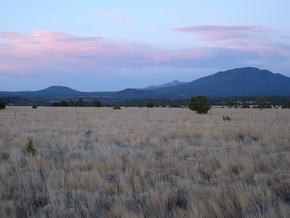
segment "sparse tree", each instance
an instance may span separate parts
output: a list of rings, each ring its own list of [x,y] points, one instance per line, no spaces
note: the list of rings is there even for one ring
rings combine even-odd
[[[150,103],[147,103],[146,107],[149,108],[153,108],[154,107],[154,103],[152,102],[148,102]]]
[[[5,106],[6,108],[5,102],[1,101],[0,102],[0,109],[5,109]]]
[[[27,152],[33,155],[34,157],[36,153],[36,148],[34,142],[32,138],[28,138],[28,143],[27,141],[26,148]]]
[[[282,106],[282,108],[290,108],[290,100],[287,100]]]
[[[241,107],[242,108],[250,108],[250,105],[247,103],[243,103]]]
[[[271,108],[271,105],[266,101],[264,97],[259,97],[255,100],[254,104],[259,108],[260,108],[261,111],[263,108]]]
[[[101,102],[97,100],[96,100],[92,102],[92,106],[97,107],[101,107]]]
[[[55,102],[51,103],[51,106],[55,107],[59,107],[60,105],[60,103],[58,102]]]
[[[60,101],[60,106],[64,107],[68,107],[68,102],[63,100],[64,101]]]
[[[78,97],[77,106],[81,107],[84,106],[85,106],[85,102],[83,98],[81,96],[79,99]]]
[[[235,106],[235,102],[234,104],[233,100],[228,100],[226,103],[226,106],[227,104],[228,108],[231,108]]]
[[[75,106],[75,103],[73,99],[70,99],[68,103],[68,106],[73,107]]]
[[[189,104],[188,105],[189,109],[195,111],[200,114],[205,114],[210,110],[210,106],[208,104],[208,100],[206,96],[195,96],[197,97],[192,97],[190,100]]]
[[[117,109],[118,110],[122,108],[118,105],[116,105],[112,108],[115,110]]]

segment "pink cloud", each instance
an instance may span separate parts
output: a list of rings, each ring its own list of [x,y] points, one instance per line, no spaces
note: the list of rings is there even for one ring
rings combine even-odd
[[[117,10],[112,10],[101,15],[104,16],[110,16],[115,14],[119,12],[121,10],[119,9],[115,9]]]
[[[104,10],[101,8],[97,9],[94,9],[93,12],[96,13],[100,13]]]
[[[25,36],[15,32],[8,32],[0,31],[0,38],[3,42],[0,41],[0,47],[5,48],[0,50],[0,73],[10,73],[23,74],[30,71],[41,71],[42,69],[53,68],[58,69],[67,68],[77,70],[94,72],[103,69],[123,66],[124,64],[130,67],[137,67],[148,65],[152,65],[169,61],[175,59],[188,59],[201,57],[207,55],[201,52],[190,50],[169,50],[157,48],[148,45],[133,41],[129,41],[115,40],[98,37],[84,37],[71,35],[59,32],[49,31],[39,31],[33,32],[31,36]]]
[[[97,9],[93,11],[95,12],[94,13],[100,14],[101,16],[110,18],[111,19],[115,21],[116,21],[120,22],[124,24],[129,24],[130,26],[133,22],[130,19],[125,16],[121,14],[120,13],[121,10],[119,9],[112,10],[105,13],[100,13],[104,10],[102,9]]]
[[[274,30],[263,27],[252,25],[244,25],[240,26],[234,25],[201,25],[197,26],[191,26],[176,28],[172,30],[180,32],[188,33],[199,36],[198,40],[206,41],[211,44],[210,47],[215,48],[223,48],[236,49],[253,52],[261,56],[266,56],[273,52],[280,53],[285,53],[285,49],[281,49],[275,41],[269,36],[273,34]]]
[[[9,39],[13,38],[15,39],[19,37],[21,37],[21,35],[19,33],[11,31],[6,31],[2,30],[1,32],[0,30],[0,38]]]
[[[111,70],[117,71],[123,68],[132,69],[154,66],[171,66],[175,67],[194,66],[201,63],[205,65],[209,64],[213,65],[224,57],[236,58],[242,60],[248,60],[250,56],[252,61],[259,60],[259,58],[264,58],[289,59],[290,55],[290,45],[286,43],[277,43],[270,38],[257,36],[247,36],[232,38],[225,40],[215,40],[213,45],[205,47],[189,47],[186,49],[163,49],[146,44],[130,40],[121,40],[98,37],[87,37],[72,35],[60,32],[50,31],[36,31],[29,35],[23,35],[19,33],[10,31],[0,31],[0,74],[28,74],[32,72],[42,73],[43,72],[73,72],[94,73],[101,74]]]
[[[186,21],[187,19],[184,17],[180,16],[176,16],[172,18],[172,21],[176,23],[181,23]]]
[[[175,31],[183,32],[198,35],[200,40],[224,40],[241,38],[248,37],[252,34],[260,31],[264,30],[264,28],[259,26],[249,25],[240,26],[220,25],[200,25],[198,26],[191,26],[176,28],[172,29]]]

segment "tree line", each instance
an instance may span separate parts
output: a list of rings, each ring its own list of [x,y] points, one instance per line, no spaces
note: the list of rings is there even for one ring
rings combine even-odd
[[[226,97],[222,98],[206,98],[208,106],[219,106],[233,108],[268,108],[280,106],[283,108],[290,108],[290,97]],[[192,99],[135,99],[131,100],[120,101],[113,104],[114,105],[118,105],[124,107],[186,107],[190,107],[192,103]],[[98,107],[105,106],[110,107],[113,105],[102,103],[98,100],[90,101],[86,101],[81,97],[75,100],[74,99],[57,101],[50,104],[50,106],[61,107],[80,107],[89,106]],[[7,101],[7,99],[3,98],[0,101],[0,109],[5,109]],[[31,101],[30,103],[25,105],[32,105]],[[43,104],[45,107],[48,104]],[[14,104],[17,105],[23,105],[21,104]],[[41,103],[37,105],[41,105]]]
[[[82,97],[78,98],[75,102],[73,99],[71,99],[68,101],[63,100],[58,102],[54,102],[50,105],[52,106],[57,107],[82,107],[87,106],[100,107],[102,106],[100,101],[96,100],[89,103],[85,102],[83,98]]]

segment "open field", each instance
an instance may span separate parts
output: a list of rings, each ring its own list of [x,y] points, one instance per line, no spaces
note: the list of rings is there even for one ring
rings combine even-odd
[[[40,107],[34,111],[31,107],[8,107],[0,112],[0,217],[290,217],[290,110],[272,109],[260,111],[256,109],[212,109],[212,114],[200,115],[186,109],[152,108],[125,108],[118,110],[107,108],[50,108]],[[36,155],[28,154],[26,146],[30,137],[36,148]],[[230,116],[232,121],[223,121],[223,116]]]

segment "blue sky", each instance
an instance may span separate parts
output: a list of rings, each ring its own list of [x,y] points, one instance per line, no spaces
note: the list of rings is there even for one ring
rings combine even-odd
[[[110,91],[160,84],[174,80],[189,81],[221,71],[239,67],[250,66],[270,70],[275,73],[281,73],[290,77],[290,44],[289,40],[290,32],[290,17],[289,13],[290,1],[282,0],[275,1],[255,0],[232,1],[226,0],[191,1],[187,0],[182,1],[96,1],[88,0],[84,1],[76,0],[72,1],[64,0],[39,1],[35,0],[19,1],[0,1],[0,90],[14,91],[21,90],[37,90],[53,85],[64,85],[82,91]]]

